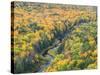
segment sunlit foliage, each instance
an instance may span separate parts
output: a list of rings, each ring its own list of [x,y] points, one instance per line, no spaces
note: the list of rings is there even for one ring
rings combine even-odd
[[[97,68],[97,18],[96,7],[90,6],[78,6],[70,5],[50,4],[34,3],[18,2],[14,2],[14,11],[12,11],[12,13],[14,17],[14,27],[12,23],[12,28],[11,35],[15,37],[12,37],[12,52],[14,52],[14,56],[12,56],[13,58],[15,68],[14,69],[15,73],[32,72],[43,72],[48,71],[46,72],[61,71],[70,70],[89,69],[93,69]],[[48,65],[48,66],[46,65],[47,63]],[[49,61],[49,65],[48,63]]]

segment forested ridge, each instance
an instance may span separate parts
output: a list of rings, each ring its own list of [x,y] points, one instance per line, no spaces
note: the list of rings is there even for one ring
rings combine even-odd
[[[14,55],[12,56],[14,63],[14,73],[20,73],[39,72],[49,72],[58,71],[75,70],[92,69],[96,69],[97,67],[97,11],[96,13],[97,8],[94,6],[80,6],[76,5],[48,4],[42,3],[18,2],[14,2],[14,11],[10,12],[15,15],[12,16],[13,19],[14,17],[14,21],[12,24],[12,30],[11,32],[14,37],[10,38],[12,39],[12,53],[14,53]]]

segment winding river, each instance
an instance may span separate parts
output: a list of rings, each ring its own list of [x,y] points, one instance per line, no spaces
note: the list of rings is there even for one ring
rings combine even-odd
[[[60,40],[56,40],[54,45],[51,46],[44,50],[44,53],[43,51],[41,55],[45,58],[47,57],[51,60],[42,65],[39,71],[39,72],[43,72],[45,68],[47,68],[52,62],[55,57],[51,55],[50,55],[48,51],[52,50],[56,50],[64,43],[67,38],[71,33],[71,32],[77,28],[81,25],[85,25],[85,23],[89,23],[90,22],[85,22],[84,24],[84,22],[80,23],[79,23],[70,28],[68,28],[70,29],[65,32],[63,37],[61,41]]]

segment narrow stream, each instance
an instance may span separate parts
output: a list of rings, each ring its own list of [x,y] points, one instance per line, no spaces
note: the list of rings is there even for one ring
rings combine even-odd
[[[42,65],[40,70],[39,71],[39,72],[43,72],[45,68],[47,68],[52,62],[54,58],[54,56],[53,56],[48,53],[44,56],[44,58],[48,58],[50,60],[47,62],[43,65]],[[52,50],[54,51],[57,50],[59,46],[55,47],[54,48],[49,50],[49,51],[53,51]]]
[[[60,44],[64,44],[63,43],[67,38],[70,33],[81,25],[79,24],[83,24],[82,23],[75,25],[65,32],[67,33],[64,34],[64,38],[63,36],[62,41],[58,42],[56,46],[53,46],[53,48],[48,49],[46,54],[45,54],[44,58],[48,57],[50,60],[51,61],[49,61],[43,65],[41,67],[39,71],[39,72],[43,72],[45,68],[47,68],[52,62],[55,57],[49,54],[48,51],[55,50],[56,50],[62,45]],[[84,26],[85,24],[83,22]],[[59,40],[58,39],[58,41],[59,41]]]

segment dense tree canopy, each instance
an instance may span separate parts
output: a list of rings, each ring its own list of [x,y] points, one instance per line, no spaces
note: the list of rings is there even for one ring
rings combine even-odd
[[[14,27],[12,23],[12,36],[15,36],[13,37],[12,38],[12,52],[14,52],[14,56],[11,57],[13,57],[14,65],[15,66],[14,71],[15,73],[32,72],[48,72],[59,71],[72,70],[89,69],[93,69],[97,68],[97,24],[96,11],[96,7],[88,6],[77,6],[69,5],[51,4],[33,3],[34,4],[24,2],[20,3],[21,2],[15,2],[14,9],[14,13],[13,11],[11,12],[15,14],[14,15]]]

